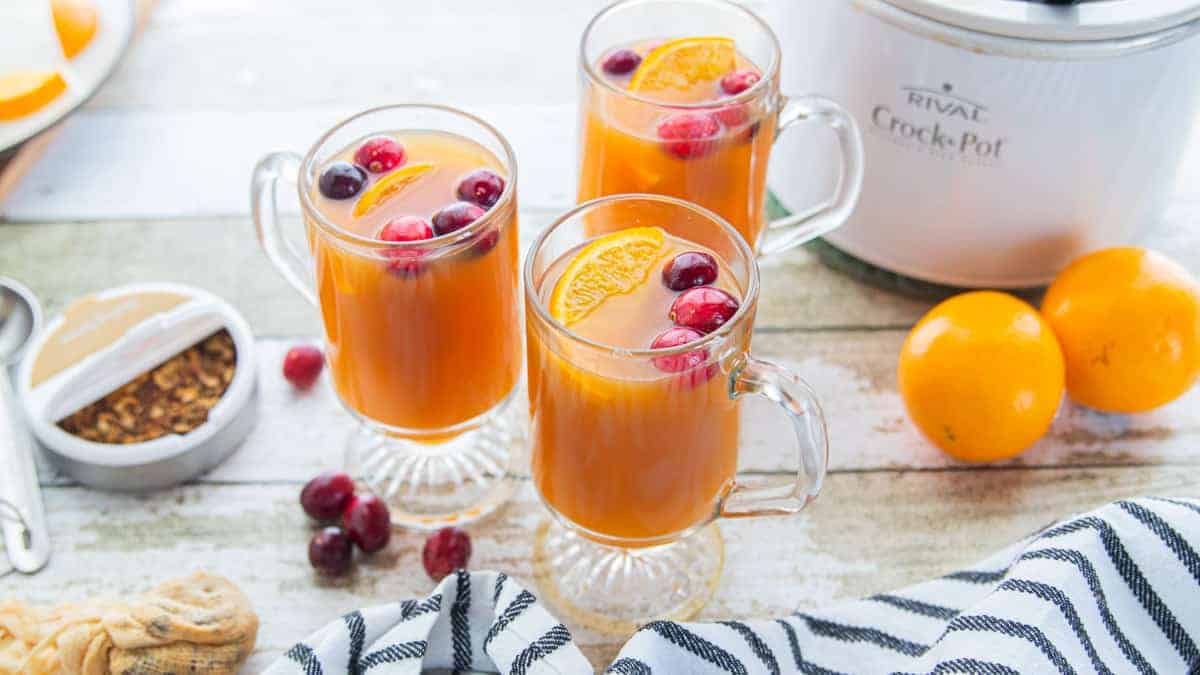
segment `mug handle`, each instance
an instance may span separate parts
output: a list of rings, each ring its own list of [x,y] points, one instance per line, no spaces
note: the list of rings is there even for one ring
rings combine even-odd
[[[251,192],[251,202],[253,218],[260,244],[269,259],[286,280],[314,306],[318,305],[314,273],[311,257],[297,250],[293,243],[284,235],[280,226],[277,207],[277,197],[279,184],[284,181],[294,185],[298,179],[302,161],[301,156],[291,152],[277,152],[266,156],[256,166],[253,173]]]
[[[811,209],[779,218],[770,222],[762,242],[760,257],[770,256],[793,248],[825,234],[843,225],[857,204],[863,178],[863,145],[859,128],[851,115],[835,102],[819,96],[807,95],[786,100],[777,121],[776,140],[786,130],[800,122],[810,120],[822,122],[834,131],[838,140],[842,162],[838,183],[832,196],[826,201]]]
[[[823,412],[816,395],[809,385],[792,372],[775,364],[744,354],[734,362],[729,377],[729,393],[732,400],[748,394],[764,397],[780,406],[792,423],[798,445],[799,465],[795,479],[783,484],[750,486],[735,483],[720,502],[719,511],[721,517],[730,518],[795,514],[816,498],[821,489],[828,465],[828,431]]]

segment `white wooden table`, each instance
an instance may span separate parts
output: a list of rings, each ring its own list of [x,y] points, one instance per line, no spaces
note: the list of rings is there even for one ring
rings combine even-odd
[[[42,473],[55,553],[48,568],[34,577],[0,577],[0,596],[44,603],[138,590],[198,567],[229,576],[249,594],[262,619],[259,646],[246,670],[256,672],[298,638],[351,608],[426,594],[433,586],[419,567],[420,534],[404,533],[344,581],[315,577],[305,558],[309,527],[296,502],[300,485],[319,470],[338,465],[349,425],[327,388],[294,395],[277,374],[285,347],[317,335],[316,315],[273,271],[259,252],[248,217],[248,176],[257,157],[279,147],[299,150],[345,114],[383,102],[425,99],[469,108],[491,120],[514,142],[521,167],[522,226],[526,239],[573,200],[575,43],[600,2],[457,0],[452,3],[303,0],[162,0],[142,37],[113,79],[84,110],[66,123],[43,159],[0,206],[0,272],[27,281],[52,313],[82,293],[126,282],[163,279],[196,284],[232,300],[261,337],[262,420],[244,447],[219,469],[190,485],[147,497],[103,494],[72,484],[48,469]],[[1058,517],[1120,497],[1142,494],[1200,495],[1200,389],[1149,415],[1109,417],[1066,405],[1048,436],[1013,462],[981,467],[955,463],[924,442],[905,420],[894,377],[898,350],[907,330],[930,304],[867,287],[822,266],[811,251],[801,250],[767,263],[755,350],[798,370],[821,393],[832,428],[832,471],[821,499],[799,518],[723,523],[728,562],[717,596],[702,614],[706,618],[761,617],[889,589],[962,566]],[[543,514],[527,484],[510,505],[470,528],[476,546],[472,565],[530,578],[530,534]],[[1175,203],[1143,243],[1168,252],[1193,270],[1200,268],[1200,139],[1195,139]],[[767,407],[750,406],[758,420],[743,465],[759,475],[783,472],[789,465],[782,424]],[[595,665],[607,664],[625,637],[575,632]]]

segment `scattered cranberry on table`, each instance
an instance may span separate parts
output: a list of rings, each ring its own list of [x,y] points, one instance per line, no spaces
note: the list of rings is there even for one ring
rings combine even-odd
[[[662,274],[663,282],[670,290],[681,291],[693,287],[714,283],[718,275],[718,265],[713,256],[707,253],[698,251],[686,251],[675,256],[664,266]]]
[[[351,540],[342,529],[333,526],[324,528],[315,534],[310,541],[308,551],[309,563],[320,573],[327,576],[341,576],[349,571],[352,561],[353,553]]]
[[[329,164],[318,179],[318,186],[321,194],[330,199],[339,200],[349,199],[360,192],[367,179],[365,171],[359,167],[344,161],[336,161]]]
[[[406,158],[405,149],[394,139],[386,137],[376,137],[367,140],[356,152],[354,156],[356,163],[373,173],[383,173],[391,170],[403,164]]]
[[[721,131],[721,125],[715,117],[706,113],[683,112],[673,114],[662,120],[657,127],[657,134],[664,142],[664,149],[681,159],[689,159],[702,156],[712,149],[715,139]]]
[[[720,84],[722,91],[728,95],[737,95],[747,90],[756,84],[762,78],[758,73],[750,70],[738,71],[727,74],[721,79]]]
[[[355,488],[354,483],[350,476],[342,472],[326,471],[311,479],[303,488],[300,495],[300,502],[305,512],[314,519],[320,521],[329,521],[339,518],[354,495]]]
[[[718,329],[736,313],[740,305],[732,295],[720,289],[708,286],[700,286],[683,291],[674,301],[670,309],[669,317],[676,325],[691,328],[706,334]]]
[[[607,73],[611,75],[625,75],[631,73],[642,62],[642,57],[633,50],[628,48],[622,48],[613,52],[604,59],[602,63],[602,69]]]
[[[460,182],[457,188],[457,194],[460,200],[473,203],[484,208],[490,208],[497,203],[505,187],[505,180],[489,169],[478,169],[465,176]]]
[[[440,581],[446,576],[456,570],[465,568],[471,555],[471,543],[469,535],[463,530],[452,527],[446,527],[436,531],[426,540],[422,554],[422,561],[428,575],[435,581]]]
[[[296,388],[305,389],[310,388],[318,378],[324,365],[324,357],[320,350],[311,346],[304,345],[291,348],[286,354],[283,362],[282,371],[285,378]]]
[[[440,236],[457,231],[469,225],[485,214],[485,210],[476,204],[460,201],[447,206],[435,213],[432,219],[432,223],[436,234]]]
[[[391,531],[390,517],[385,502],[373,495],[353,496],[343,514],[343,526],[352,541],[365,553],[373,553],[385,547],[390,539]]]

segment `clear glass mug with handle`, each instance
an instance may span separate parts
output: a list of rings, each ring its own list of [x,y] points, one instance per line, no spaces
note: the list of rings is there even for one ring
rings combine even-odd
[[[751,356],[749,349],[759,290],[759,273],[754,254],[739,233],[718,215],[682,200],[654,195],[619,195],[586,202],[557,219],[535,240],[524,265],[529,388],[531,469],[534,485],[553,517],[535,536],[535,576],[544,596],[577,621],[597,629],[622,632],[655,618],[687,619],[706,603],[716,585],[723,562],[721,540],[714,519],[793,514],[804,508],[820,491],[828,460],[827,430],[820,404],[810,387],[789,370]],[[549,307],[552,290],[567,261],[594,236],[645,225],[661,227],[667,234],[714,253],[742,295],[739,310],[724,324],[701,339],[673,349],[633,349],[604,344],[572,331],[554,318]],[[798,457],[794,477],[782,483],[750,484],[738,480],[740,400],[750,394],[777,402],[793,428]],[[664,372],[657,364],[682,354],[700,354],[686,369]],[[657,266],[646,283],[659,283]],[[619,316],[617,322],[640,320],[638,316]]]
[[[857,203],[863,177],[863,153],[861,135],[852,117],[835,102],[816,95],[787,98],[779,91],[781,52],[777,36],[760,16],[729,0],[620,0],[595,16],[583,34],[580,49],[580,132],[578,202],[623,193],[654,193],[681,198],[703,206],[728,220],[762,256],[789,250],[843,225]],[[773,144],[781,133],[806,121],[817,122],[835,133],[839,145],[841,169],[836,189],[828,199],[806,211],[767,222],[765,211],[767,168]],[[732,38],[739,68],[756,69],[760,79],[740,93],[725,95],[715,80],[704,80],[699,91],[634,90],[637,69],[614,74],[606,71],[602,63],[616,48],[630,48],[644,57],[638,68],[649,62],[654,48],[681,38]],[[677,122],[700,136],[681,141],[666,128]]]
[[[512,149],[502,135],[483,120],[449,107],[406,103],[368,110],[343,121],[318,139],[303,158],[292,152],[271,153],[258,164],[253,175],[252,206],[261,247],[281,274],[321,312],[330,377],[339,401],[358,423],[347,448],[347,468],[389,503],[393,523],[425,529],[477,519],[505,501],[513,489],[513,468],[524,464],[524,409],[513,403],[522,368],[516,191],[517,168]],[[422,241],[386,242],[334,216],[329,200],[322,202],[316,183],[323,168],[365,139],[384,134],[437,149],[437,136],[491,160],[507,181],[496,203],[463,229]],[[308,249],[294,245],[281,228],[276,199],[281,184],[297,185]],[[447,187],[446,202],[454,202],[454,189]],[[362,200],[371,190],[365,186],[356,198]],[[396,172],[417,161],[410,157]]]

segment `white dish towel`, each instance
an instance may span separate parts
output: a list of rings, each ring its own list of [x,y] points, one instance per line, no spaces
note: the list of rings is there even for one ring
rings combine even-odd
[[[605,672],[626,675],[713,673],[802,673],[808,675],[903,673],[1009,675],[1045,673],[1182,674],[1200,670],[1200,500],[1145,498],[1118,502],[1056,524],[1008,548],[976,566],[896,592],[771,620],[690,623],[654,622],[636,633]],[[293,647],[266,671],[272,675],[415,674],[433,668],[507,673],[512,675],[583,674],[594,672],[563,626],[522,586],[499,572],[460,573],[446,578],[430,597],[360,610],[335,621]]]

